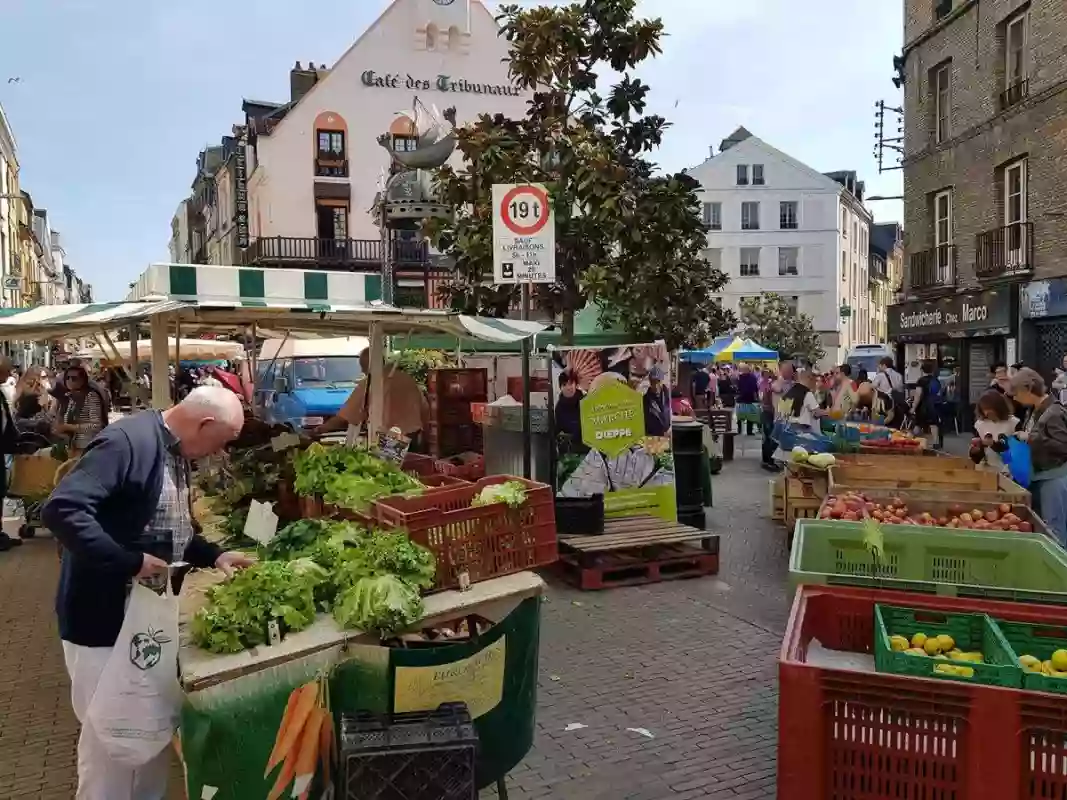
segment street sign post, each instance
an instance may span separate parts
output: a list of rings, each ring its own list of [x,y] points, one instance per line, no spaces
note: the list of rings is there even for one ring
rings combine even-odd
[[[494,284],[554,283],[555,279],[555,224],[554,213],[545,187],[540,184],[494,184],[492,190],[494,254]]]
[[[521,312],[523,320],[529,320],[531,308],[531,286],[535,283],[554,283],[556,278],[555,261],[555,223],[554,212],[545,186],[541,184],[494,184],[492,190],[494,284],[519,284],[521,288]],[[532,477],[532,452],[530,432],[530,341],[524,338],[522,345],[523,410],[523,475],[528,479]]]

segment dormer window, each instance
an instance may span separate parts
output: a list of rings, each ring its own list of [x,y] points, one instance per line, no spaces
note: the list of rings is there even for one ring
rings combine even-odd
[[[321,177],[348,177],[346,150],[346,127],[343,120],[337,115],[331,112],[325,112],[316,119],[315,128],[315,175]]]

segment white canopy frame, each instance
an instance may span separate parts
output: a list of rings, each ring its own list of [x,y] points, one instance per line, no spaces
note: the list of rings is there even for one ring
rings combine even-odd
[[[163,299],[148,301],[72,305],[0,310],[0,338],[27,340],[88,336],[110,338],[109,331],[128,326],[131,330],[130,357],[137,358],[137,324],[147,322],[151,331],[152,406],[163,410],[171,405],[169,386],[169,336],[180,332],[192,337],[199,331],[246,333],[250,328],[265,336],[367,336],[371,342],[369,370],[371,377],[368,427],[372,438],[384,427],[384,338],[390,334],[407,334],[419,329],[496,342],[517,342],[544,330],[544,326],[534,322],[474,317],[447,312],[400,309],[378,303],[330,306],[328,310],[310,310],[305,307],[290,308],[223,305]]]

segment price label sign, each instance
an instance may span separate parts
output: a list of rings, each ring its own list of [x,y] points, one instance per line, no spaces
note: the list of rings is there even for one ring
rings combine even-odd
[[[547,191],[542,184],[493,184],[494,283],[498,284],[551,283],[555,281],[555,217]]]

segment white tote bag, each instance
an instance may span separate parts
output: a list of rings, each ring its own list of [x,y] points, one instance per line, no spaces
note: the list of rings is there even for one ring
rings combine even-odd
[[[129,766],[138,766],[147,763],[169,745],[178,723],[182,694],[177,675],[178,639],[178,603],[168,578],[165,594],[161,595],[135,581],[118,638],[89,706],[86,722],[91,726],[113,760]]]

